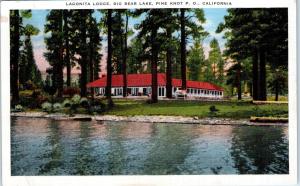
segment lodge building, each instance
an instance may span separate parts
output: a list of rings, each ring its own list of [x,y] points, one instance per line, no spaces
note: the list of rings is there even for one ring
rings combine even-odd
[[[187,97],[204,98],[208,98],[219,99],[223,98],[223,88],[220,87],[211,83],[206,82],[194,81],[187,81]],[[151,74],[127,74],[127,91],[130,96],[148,96],[151,92],[151,82],[152,78]],[[112,75],[112,96],[122,96],[123,92],[123,75]],[[96,94],[101,96],[105,94],[105,90],[107,78],[106,76],[92,82],[88,83],[87,86],[89,88],[94,87]],[[158,85],[158,97],[163,98],[161,97],[166,97],[166,75],[163,73],[158,73],[157,77]],[[181,79],[177,79],[173,78],[172,81],[172,90],[173,96],[175,96],[175,92],[180,89],[182,84]]]

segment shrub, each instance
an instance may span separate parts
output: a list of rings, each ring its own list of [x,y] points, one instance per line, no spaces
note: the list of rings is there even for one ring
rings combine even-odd
[[[33,90],[37,88],[37,86],[30,80],[28,80],[28,81],[24,83],[24,88],[28,90]]]
[[[33,93],[33,91],[31,90],[23,90],[19,92],[21,98],[22,97],[31,97]]]
[[[90,105],[88,99],[84,97],[85,98],[81,98],[80,103],[81,106],[85,108],[88,108]]]
[[[65,99],[62,104],[63,107],[71,107],[71,101],[69,99]]]
[[[81,100],[81,99],[80,95],[77,94],[73,96],[71,100],[72,103],[70,104],[74,104],[79,105]]]
[[[53,106],[54,111],[59,111],[62,107],[63,106],[59,103],[54,103]]]
[[[213,105],[209,107],[210,112],[213,113],[220,111]]]
[[[48,102],[44,102],[42,105],[42,110],[46,112],[51,112],[52,110],[52,104]]]
[[[19,104],[15,106],[14,111],[16,112],[20,112],[24,111],[23,106]]]
[[[75,111],[76,113],[77,109],[80,105],[81,97],[77,94],[75,95],[71,98],[71,101],[70,110],[71,116]]]
[[[19,103],[24,106],[27,107],[31,105],[34,100],[30,97],[22,96],[20,96],[20,101],[19,99],[20,102]]]
[[[91,104],[91,106],[89,112],[92,113],[101,113],[105,111],[105,104],[99,100],[94,100]]]
[[[96,106],[91,106],[89,112],[92,113],[98,113],[99,114],[105,111],[105,107],[104,107],[100,105]]]

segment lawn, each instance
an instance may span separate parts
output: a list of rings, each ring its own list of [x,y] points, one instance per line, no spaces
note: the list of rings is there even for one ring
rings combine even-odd
[[[280,117],[288,117],[288,104],[275,104],[255,105],[248,101],[240,102],[235,101],[227,102],[214,102],[208,101],[204,102],[196,101],[184,101],[180,100],[166,101],[160,101],[155,104],[148,104],[143,100],[114,99],[115,107],[110,110],[105,112],[104,114],[116,115],[123,116],[146,115],[153,115],[186,116],[196,116],[200,118],[209,117],[236,118],[234,119],[243,118],[249,118],[252,116]],[[209,111],[211,106],[215,106],[218,111],[214,112]]]

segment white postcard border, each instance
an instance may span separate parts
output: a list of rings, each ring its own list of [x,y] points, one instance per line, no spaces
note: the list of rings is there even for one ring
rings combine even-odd
[[[160,7],[147,5],[129,6],[132,8],[252,8],[289,7],[289,76],[289,166],[290,170],[288,175],[220,175],[216,176],[212,175],[208,175],[160,176],[11,176],[10,151],[10,90],[9,51],[10,46],[9,37],[9,10],[14,9],[105,9],[110,8],[114,9],[123,8],[129,8],[126,6],[96,6],[91,5],[81,6],[70,6],[66,4],[67,1],[2,1],[1,4],[1,103],[2,143],[2,171],[3,185],[7,185],[11,186],[18,185],[38,186],[43,185],[62,185],[66,186],[85,185],[142,185],[140,186],[157,185],[213,185],[284,185],[288,184],[292,185],[297,183],[297,81],[296,48],[296,2],[293,0],[261,0],[257,1],[245,0],[219,1],[198,1],[201,3],[196,6],[191,5],[173,6],[166,6]],[[140,1],[149,2],[144,0],[91,0],[90,3],[95,2],[127,2],[131,1],[142,2]],[[231,2],[231,5],[204,5],[200,2]],[[176,0],[176,2],[180,1],[185,2],[193,2],[193,0]]]

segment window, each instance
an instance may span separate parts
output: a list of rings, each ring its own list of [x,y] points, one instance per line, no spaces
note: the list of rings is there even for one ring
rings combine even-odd
[[[143,88],[143,95],[147,95],[147,88]]]
[[[158,90],[158,96],[164,96],[165,94],[165,88],[163,87],[159,87]]]

